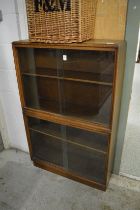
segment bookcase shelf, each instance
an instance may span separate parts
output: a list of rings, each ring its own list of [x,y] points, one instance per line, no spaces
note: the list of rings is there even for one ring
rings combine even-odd
[[[83,79],[73,78],[68,77],[56,76],[52,76],[40,74],[26,73],[21,74],[24,76],[39,77],[41,77],[53,79],[63,80],[70,81],[85,83],[98,84],[98,85],[111,86],[111,88],[113,84],[109,82],[105,82],[90,80]]]

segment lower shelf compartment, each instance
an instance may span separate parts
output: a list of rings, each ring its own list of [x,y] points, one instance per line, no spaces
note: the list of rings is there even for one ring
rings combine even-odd
[[[46,139],[49,136],[54,137],[57,141],[61,141],[70,143],[78,146],[88,150],[94,150],[104,154],[107,154],[107,152],[109,141],[109,135],[100,133],[87,131],[82,129],[80,129],[73,127],[69,126],[65,126],[61,124],[56,123],[45,120],[38,119],[33,117],[28,117],[29,129],[30,130],[33,132],[37,132],[43,135],[46,135]]]
[[[33,161],[37,159],[54,165],[62,168],[66,171],[74,174],[85,179],[105,185],[106,179],[105,180],[106,174],[106,161],[107,155],[93,151],[83,149],[75,145],[70,144],[67,142],[58,141],[52,136],[48,136],[42,135],[42,134],[31,130],[30,133],[31,137],[32,151],[32,159]]]

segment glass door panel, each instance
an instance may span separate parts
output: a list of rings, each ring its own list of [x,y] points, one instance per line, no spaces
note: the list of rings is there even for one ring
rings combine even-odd
[[[115,57],[114,52],[106,51],[91,51],[51,49],[25,48],[19,48],[19,57],[20,65],[22,73],[23,85],[26,107],[32,108],[72,117],[79,118],[86,121],[100,123],[109,126],[111,122],[112,100],[113,77],[114,73],[114,61]]]
[[[45,110],[49,112],[60,113],[58,114],[62,113],[61,102],[59,87],[59,80],[51,78],[38,77],[30,76],[25,76],[24,74],[23,78],[24,88],[24,92],[25,96],[26,106],[32,108],[43,110]]]
[[[60,125],[60,124],[47,121],[34,118],[30,117],[29,120],[29,126],[31,130],[42,133],[47,134],[61,140],[62,141],[66,141],[70,143],[78,146],[85,149],[90,150],[94,150],[104,154],[108,153],[107,152],[109,135],[102,134],[88,131],[76,128],[72,128],[74,127]]]
[[[31,117],[28,117],[29,128],[32,130],[43,134],[43,133],[52,136],[62,139],[63,138],[61,126],[60,124],[55,123],[48,121],[35,118]]]
[[[29,126],[33,155],[32,160],[39,159],[55,165],[63,167],[66,170],[82,177],[102,183],[106,182],[105,181],[105,166],[107,155],[109,136],[104,134],[100,134],[83,130],[62,125],[43,120],[33,118],[29,117]]]
[[[112,101],[112,86],[95,84],[79,82],[72,81],[68,81],[64,80],[63,83],[63,94],[65,94],[61,97],[64,99],[63,104],[64,102],[63,109],[63,113],[68,116],[78,117],[78,118],[92,122],[95,122],[104,124],[108,126],[110,124],[111,120],[111,115],[112,105],[111,107]]]
[[[23,76],[26,106],[29,107],[55,113],[78,118],[92,122],[102,123],[108,126],[110,123],[111,117],[112,87],[110,86],[106,86],[94,84],[71,81],[68,81],[54,78],[38,77],[27,76]]]
[[[115,53],[112,51],[99,51],[75,50],[63,50],[63,57],[66,59],[63,59],[63,76],[67,78],[72,78],[84,80],[96,81],[108,83],[113,83],[114,67]]]
[[[88,150],[94,150],[104,154],[107,153],[108,143],[109,136],[107,135],[97,133],[84,130],[75,128],[68,126],[66,128],[66,136],[68,141],[70,140],[72,143],[78,146],[80,146]]]
[[[90,180],[95,181],[100,183],[105,184],[105,176],[106,156],[103,154],[94,152],[89,150],[90,151],[84,150],[76,146],[68,144],[68,170],[74,173],[75,174]]]
[[[33,154],[32,155],[32,159],[34,160],[38,159],[39,160],[47,161],[48,162],[56,165],[64,167],[63,166],[63,142],[57,141],[56,141],[55,137],[47,135],[45,135],[39,132],[32,130],[30,130],[31,143],[32,147]]]
[[[19,48],[19,53],[20,69],[21,69],[23,74],[35,75],[58,76],[59,74],[59,70],[62,59],[61,52],[61,50],[49,49],[31,48]]]

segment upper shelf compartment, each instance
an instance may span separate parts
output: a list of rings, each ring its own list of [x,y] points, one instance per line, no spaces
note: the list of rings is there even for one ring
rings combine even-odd
[[[113,90],[114,85],[115,55],[115,51],[107,48],[102,49],[98,48],[95,50],[59,49],[37,48],[25,48],[19,47],[18,50],[20,70],[21,71],[23,88],[25,101],[25,106],[29,108],[41,110],[69,117],[76,118],[92,123],[102,124],[108,127],[111,126]]]
[[[36,76],[55,77],[59,77],[65,79],[81,80],[81,82],[98,82],[107,84],[112,85],[113,81],[114,71],[114,67],[115,53],[114,51],[84,50],[71,50],[53,49],[31,48],[19,48],[19,52],[20,66],[23,74],[31,75]]]

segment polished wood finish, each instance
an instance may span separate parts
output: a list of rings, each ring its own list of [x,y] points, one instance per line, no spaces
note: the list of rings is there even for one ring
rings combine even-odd
[[[13,49],[18,83],[21,102],[27,135],[31,158],[36,166],[40,167],[69,178],[94,187],[102,190],[106,189],[112,171],[118,121],[120,106],[123,79],[125,55],[125,42],[105,40],[92,40],[87,42],[71,44],[56,44],[32,43],[27,40],[13,43]],[[63,55],[67,55],[69,60],[64,62]]]
[[[120,46],[124,43],[124,41],[116,40],[103,40],[97,39],[95,40],[91,40],[84,42],[80,43],[64,44],[53,44],[37,43],[31,42],[28,40],[17,41],[13,42],[13,46],[17,47],[30,48],[46,48],[47,46],[47,49],[67,49],[90,50],[114,51]]]
[[[76,181],[80,182],[80,183],[88,185],[88,186],[96,188],[104,191],[106,190],[106,186],[96,182],[92,181],[91,181],[88,179],[83,178],[80,176],[78,176],[74,174],[64,170],[64,169],[61,168],[48,163],[44,161],[37,160],[33,162],[35,166],[39,167],[40,168],[44,169],[57,174],[68,178],[73,180]]]
[[[86,129],[88,131],[96,131],[98,133],[103,133],[107,134],[111,133],[111,129],[104,126],[104,125],[93,123],[83,121],[76,118],[69,117],[61,116],[61,117],[57,114],[47,112],[38,110],[34,110],[30,108],[30,109],[26,107],[23,109],[23,113],[28,116],[33,117],[35,117],[39,119],[46,120],[64,125],[70,125],[71,127],[75,127],[83,129]]]

